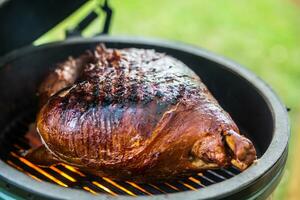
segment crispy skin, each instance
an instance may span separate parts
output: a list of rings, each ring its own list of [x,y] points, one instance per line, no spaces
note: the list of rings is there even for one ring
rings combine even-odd
[[[120,50],[108,49],[98,46],[94,52],[88,54],[88,59],[82,62],[82,56],[74,60],[70,60],[63,63],[45,79],[39,91],[47,101],[38,114],[37,121],[37,127],[47,151],[39,150],[36,157],[43,155],[47,152],[52,156],[52,161],[65,162],[96,174],[117,179],[129,179],[139,181],[147,181],[172,178],[207,169],[224,167],[232,164],[242,170],[246,169],[256,158],[256,153],[253,145],[250,140],[239,134],[239,129],[228,114],[220,106],[196,74],[181,62],[171,57],[153,50],[135,49],[124,49]],[[50,77],[58,77],[59,71],[67,71],[71,74],[63,76],[59,82]],[[73,63],[71,72],[65,69]],[[29,157],[34,158],[34,152]],[[50,87],[42,87],[46,84]]]
[[[83,68],[87,63],[92,62],[94,57],[93,57],[92,53],[88,51],[84,54],[79,57],[80,58],[75,59],[71,57],[68,58],[67,61],[57,65],[54,71],[48,75],[45,79],[40,85],[38,90],[38,94],[40,98],[40,106],[42,106],[46,103],[48,99],[58,91],[62,89],[72,85],[78,78]]]

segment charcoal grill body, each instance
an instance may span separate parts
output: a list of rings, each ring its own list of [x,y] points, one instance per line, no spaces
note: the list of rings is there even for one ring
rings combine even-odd
[[[0,59],[0,150],[1,154],[0,167],[0,173],[1,185],[10,191],[24,197],[37,198],[62,199],[112,199],[113,197],[103,194],[95,196],[82,190],[61,187],[45,182],[38,182],[21,172],[8,165],[3,154],[7,153],[14,138],[22,136],[17,131],[7,134],[8,126],[20,113],[24,107],[32,107],[36,110],[37,100],[36,93],[38,85],[49,71],[49,67],[71,55],[76,56],[102,42],[111,48],[125,48],[130,47],[155,49],[157,51],[166,53],[182,61],[199,75],[223,108],[228,111],[238,125],[253,140],[259,155],[259,160],[245,171],[231,178],[194,191],[185,191],[173,193],[148,196],[138,196],[136,199],[263,199],[270,195],[280,180],[283,172],[287,156],[289,132],[289,124],[286,109],[268,85],[251,72],[231,61],[201,49],[184,44],[159,40],[134,37],[114,36],[102,36],[90,39],[78,38],[72,38],[65,41],[35,47],[31,46],[11,52]],[[129,199],[133,197],[122,195],[113,198],[120,199]]]

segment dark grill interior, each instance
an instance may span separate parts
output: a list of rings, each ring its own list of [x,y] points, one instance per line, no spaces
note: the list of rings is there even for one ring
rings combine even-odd
[[[29,149],[28,140],[22,136],[27,132],[30,123],[34,121],[35,115],[33,111],[27,111],[21,112],[11,123],[7,125],[2,134],[7,137],[5,145],[8,150],[0,156],[11,166],[33,178],[38,181],[47,181],[61,186],[85,190],[93,194],[107,193],[113,196],[122,195],[128,195],[132,196],[143,195],[151,195],[177,192],[191,190],[197,190],[215,183],[217,183],[230,178],[240,173],[237,169],[232,167],[227,169],[212,170],[208,170],[203,173],[199,173],[189,177],[174,181],[146,184],[140,184],[128,181],[114,181],[105,177],[100,177],[85,173],[71,166],[62,164],[45,168],[39,167],[22,157],[22,151]]]

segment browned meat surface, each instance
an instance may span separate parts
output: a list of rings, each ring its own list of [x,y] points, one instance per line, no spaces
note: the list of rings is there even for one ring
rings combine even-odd
[[[39,92],[43,106],[38,114],[37,121],[37,128],[45,146],[38,149],[28,154],[28,158],[34,160],[41,165],[58,162],[63,162],[76,166],[93,173],[117,179],[130,179],[140,181],[147,181],[172,178],[207,169],[226,167],[231,164],[244,171],[256,158],[256,154],[253,144],[245,137],[239,134],[239,129],[228,114],[220,106],[196,74],[181,62],[171,57],[153,50],[135,49],[108,49],[98,46],[95,51],[83,55],[76,59],[71,58],[57,67],[45,80],[41,85]]]
[[[41,106],[45,104],[47,102],[48,98],[55,94],[58,91],[62,89],[72,85],[76,81],[79,76],[85,65],[93,60],[93,55],[89,52],[87,52],[87,53],[83,55],[76,59],[71,58],[73,57],[68,58],[68,60],[60,64],[58,64],[54,71],[48,75],[44,81],[41,84],[38,91],[40,98],[40,104]]]

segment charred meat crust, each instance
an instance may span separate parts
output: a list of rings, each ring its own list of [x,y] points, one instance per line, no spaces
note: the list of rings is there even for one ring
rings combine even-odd
[[[206,169],[223,167],[233,164],[242,170],[248,167],[256,158],[255,150],[251,141],[239,134],[239,130],[229,115],[219,105],[197,75],[181,62],[162,53],[158,53],[153,50],[137,49],[107,49],[103,46],[98,46],[94,51],[73,60],[69,60],[59,65],[45,80],[41,85],[39,92],[46,100],[37,117],[37,128],[49,152],[62,161],[82,168],[93,173],[119,179],[134,179],[140,181],[155,179],[166,179]],[[67,72],[59,79],[50,77],[59,77],[59,73]]]

